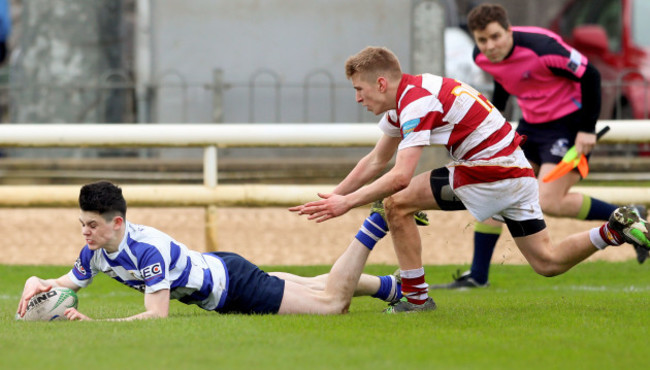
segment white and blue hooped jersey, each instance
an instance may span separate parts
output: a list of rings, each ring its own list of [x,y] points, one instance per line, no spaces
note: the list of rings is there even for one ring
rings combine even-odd
[[[96,274],[102,272],[121,283],[145,293],[152,293],[164,289],[169,289],[171,299],[176,299],[187,304],[195,304],[207,311],[222,307],[225,300],[227,284],[226,270],[222,261],[214,254],[203,254],[189,249],[166,234],[154,228],[126,222],[125,236],[116,252],[108,253],[103,249],[92,251],[86,245],[81,251],[78,259],[68,276],[74,283],[83,288],[89,285]]]

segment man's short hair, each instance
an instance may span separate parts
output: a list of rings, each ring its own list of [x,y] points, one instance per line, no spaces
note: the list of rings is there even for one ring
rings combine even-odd
[[[497,4],[487,4],[482,4],[472,9],[468,15],[468,28],[470,32],[479,31],[484,30],[487,26],[489,24],[496,21],[505,29],[509,29],[510,25],[506,9]]]
[[[381,75],[395,79],[400,79],[402,75],[400,63],[396,55],[391,51],[384,47],[378,47],[368,46],[356,54],[349,57],[345,63],[345,68],[346,76],[349,80],[353,75],[359,74],[361,78],[367,81],[373,81]]]
[[[109,221],[116,216],[120,216],[125,218],[127,205],[122,193],[122,189],[108,181],[103,180],[85,185],[81,188],[78,201],[81,211],[96,212],[100,214],[105,220]]]

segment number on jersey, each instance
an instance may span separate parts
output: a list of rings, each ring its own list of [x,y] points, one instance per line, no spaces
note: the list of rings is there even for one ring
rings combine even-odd
[[[460,82],[461,84],[452,89],[451,93],[458,98],[464,97],[468,97],[482,105],[490,113],[494,107],[486,98],[485,100],[483,95],[472,87],[464,83]]]

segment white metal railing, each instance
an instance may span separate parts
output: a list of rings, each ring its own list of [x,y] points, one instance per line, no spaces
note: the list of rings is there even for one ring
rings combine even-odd
[[[303,147],[316,146],[339,147],[373,145],[382,134],[374,124],[158,124],[152,125],[134,124],[9,124],[0,126],[0,147],[173,147],[204,147],[204,185],[212,187],[217,185],[217,147]]]
[[[216,147],[296,147],[323,146],[327,147],[370,146],[375,144],[381,133],[375,124],[352,123],[348,124],[308,124],[157,124],[153,125],[141,124],[10,124],[0,125],[0,147],[171,147],[204,147],[203,169],[205,186],[214,187],[218,184],[217,153]],[[617,121],[600,121],[597,126],[597,130],[606,125],[611,127],[611,131],[600,140],[605,143],[650,143],[650,120],[619,120]]]
[[[204,147],[203,171],[204,185],[127,185],[122,187],[130,206],[170,207],[175,206],[205,206],[206,238],[206,250],[217,250],[216,219],[216,206],[283,206],[300,204],[316,198],[316,193],[330,191],[333,185],[217,185],[217,147],[292,147],[323,146],[328,147],[373,146],[381,135],[381,131],[373,124],[112,124],[0,124],[0,147]],[[76,207],[79,187],[75,185],[27,185],[23,186],[1,185],[0,190],[0,207]],[[650,120],[635,121],[603,121],[599,122],[597,129],[609,124],[611,131],[600,141],[615,143],[650,143]],[[583,187],[575,190],[616,204],[639,203],[650,204],[650,188]]]

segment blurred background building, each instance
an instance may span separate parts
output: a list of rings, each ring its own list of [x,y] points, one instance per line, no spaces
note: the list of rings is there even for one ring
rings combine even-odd
[[[490,96],[492,81],[474,65],[471,57],[473,42],[465,27],[465,16],[480,0],[238,0],[8,0],[11,25],[6,57],[0,72],[0,107],[2,123],[135,123],[146,124],[169,123],[321,123],[374,122],[378,119],[354,102],[354,93],[344,75],[343,64],[347,57],[368,45],[384,45],[395,51],[407,73],[432,72],[463,80]],[[132,157],[136,167],[151,163],[153,159],[186,158],[189,164],[200,160],[202,151],[191,149],[144,149],[138,148],[104,149],[82,148],[58,149],[27,149],[5,148],[0,166],[6,168],[4,182],[22,166],[37,166],[20,158],[61,158],[57,165],[67,168],[64,163],[91,158],[119,158],[113,165]],[[278,158],[290,167],[310,166],[308,158],[319,158],[318,163],[328,163],[334,178],[347,170],[368,148],[328,149],[324,148],[274,149],[220,149],[220,168],[243,168],[256,158]],[[514,24],[549,27],[574,0],[493,0],[507,8]],[[589,0],[591,8],[613,4],[622,8],[624,0]],[[63,174],[58,179],[50,173],[39,181],[68,181],[76,179]],[[517,120],[517,110],[515,105],[508,112],[508,119]],[[295,181],[297,174],[286,174],[286,181]],[[35,181],[16,175],[15,181]],[[158,166],[153,171],[170,169]]]

